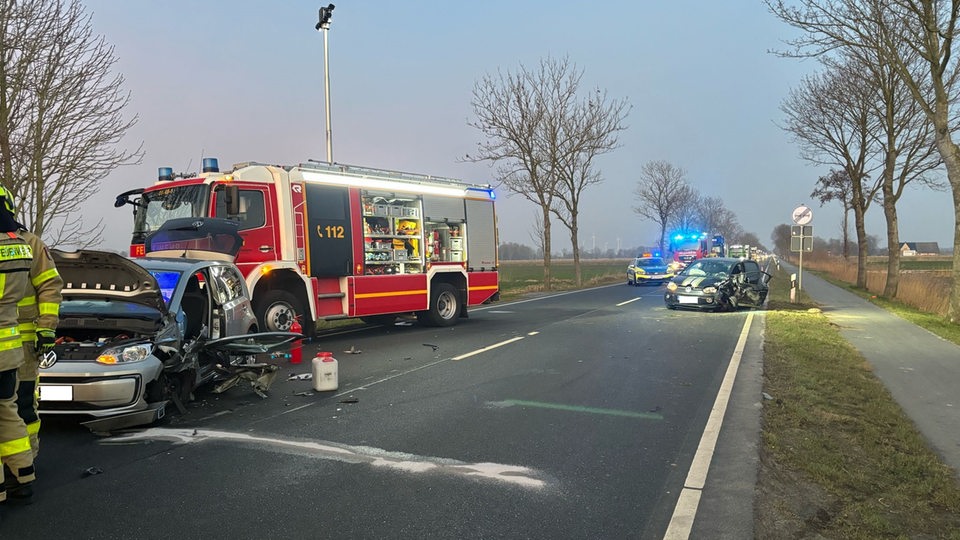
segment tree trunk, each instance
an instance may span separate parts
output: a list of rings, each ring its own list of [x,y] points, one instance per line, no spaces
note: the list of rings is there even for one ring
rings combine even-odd
[[[845,261],[849,259],[849,208],[845,208],[844,211],[842,221],[843,232],[842,247],[842,255]]]
[[[578,288],[582,286],[582,276],[580,262],[580,248],[578,242],[578,227],[576,214],[575,213],[571,215],[570,237],[573,248],[573,253],[575,277],[575,283]]]
[[[543,243],[544,251],[543,255],[544,273],[544,289],[548,291],[552,289],[551,274],[551,232],[550,211],[547,205],[542,206],[543,216]]]
[[[865,212],[864,208],[865,204],[862,193],[862,178],[853,179],[852,186],[852,193],[855,227],[858,245],[857,274],[857,281],[856,286],[862,289],[866,289],[866,281],[867,237],[865,229],[865,222],[864,218]]]
[[[960,289],[957,285],[960,280],[960,149],[952,141],[948,131],[937,129],[937,143],[947,170],[947,174],[952,190],[955,218],[953,248],[953,255],[952,278],[953,286],[948,307],[947,317],[950,322],[957,324],[960,320]]]
[[[897,294],[899,282],[900,258],[898,228],[898,216],[893,192],[892,179],[885,178],[883,185],[883,207],[886,223],[888,256],[887,275],[883,293],[883,296],[892,300]]]

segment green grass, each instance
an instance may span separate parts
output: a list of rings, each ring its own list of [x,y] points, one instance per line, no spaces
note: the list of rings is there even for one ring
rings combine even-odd
[[[500,291],[502,300],[509,300],[526,294],[544,291],[543,281],[544,275],[542,261],[501,261],[500,269]],[[626,268],[630,263],[630,259],[590,259],[581,261],[581,273],[584,286],[594,286],[622,282],[626,283]],[[576,288],[573,260],[554,260],[551,264],[552,290],[559,291]]]
[[[960,488],[951,470],[940,462],[882,384],[872,374],[870,366],[802,292],[794,305],[789,300],[789,277],[782,271],[772,280],[764,343],[764,391],[775,399],[763,402],[762,461],[768,473],[761,478],[787,478],[805,496],[792,498],[782,493],[783,487],[771,489],[768,511],[778,515],[781,523],[794,523],[796,538],[820,535],[830,538],[960,538]],[[821,494],[811,501],[810,493]],[[766,504],[762,495],[757,504]]]

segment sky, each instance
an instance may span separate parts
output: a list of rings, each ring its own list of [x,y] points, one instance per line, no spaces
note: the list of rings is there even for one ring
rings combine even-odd
[[[637,0],[582,2],[547,0],[432,1],[336,0],[328,37],[333,160],[339,163],[458,178],[477,183],[495,183],[493,165],[463,161],[483,139],[473,126],[472,91],[481,78],[538,66],[541,59],[566,57],[583,72],[583,92],[601,87],[611,99],[627,99],[631,108],[617,148],[595,160],[603,181],[583,194],[579,244],[587,250],[655,245],[659,226],[635,213],[638,172],[644,163],[661,159],[685,170],[690,184],[703,195],[721,198],[746,230],[771,247],[771,233],[778,224],[792,224],[791,213],[799,204],[812,207],[815,236],[840,238],[842,211],[837,202],[822,207],[809,196],[818,178],[829,171],[800,159],[796,144],[784,129],[780,105],[790,90],[818,68],[816,62],[782,58],[774,55],[795,32],[771,15],[760,0],[696,1]],[[113,208],[115,194],[155,182],[158,167],[168,166],[177,171],[199,171],[202,157],[218,157],[222,169],[247,160],[288,165],[327,158],[322,33],[315,30],[319,8],[330,2],[234,0],[135,2],[84,0],[94,30],[112,44],[131,99],[127,112],[138,120],[121,144],[131,149],[143,144],[143,163],[118,168],[104,180],[100,193],[85,204],[85,211],[104,220],[103,248],[126,250],[132,225],[131,207]],[[909,188],[900,203],[900,241],[936,241],[942,247],[952,246],[953,214],[950,193]],[[499,189],[497,208],[501,241],[531,245],[537,208],[521,197]],[[883,211],[876,205],[867,213],[867,232],[885,242]],[[554,250],[570,247],[568,235],[558,222],[554,230]]]

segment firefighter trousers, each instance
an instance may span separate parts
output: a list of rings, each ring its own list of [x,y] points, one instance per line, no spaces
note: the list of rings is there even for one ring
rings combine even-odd
[[[34,462],[39,454],[39,434],[41,423],[38,411],[38,393],[39,361],[33,345],[24,342],[24,362],[18,370],[17,374],[18,380],[16,401],[18,414],[25,423],[31,446]]]
[[[17,369],[8,369],[0,373],[0,462],[3,466],[0,473],[4,475],[12,473],[17,483],[24,484],[31,482],[35,479],[33,456],[25,424],[18,414],[16,401]],[[6,500],[6,477],[0,486],[0,501]]]

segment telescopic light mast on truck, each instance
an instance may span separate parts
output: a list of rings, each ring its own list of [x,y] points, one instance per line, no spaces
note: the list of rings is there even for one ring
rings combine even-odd
[[[495,194],[489,185],[472,184],[453,179],[336,164],[316,163],[282,166],[253,163],[236,164],[230,172],[221,172],[216,159],[204,158],[202,174],[175,176],[171,168],[161,167],[157,183],[118,195],[115,206],[134,205],[134,228],[129,255],[142,257],[144,237],[169,219],[183,217],[220,217],[238,221],[244,243],[235,261],[245,277],[262,331],[287,331],[298,316],[306,334],[314,330],[316,321],[358,317],[369,322],[390,322],[399,314],[414,313],[422,323],[438,326],[454,325],[471,307],[499,298]]]

